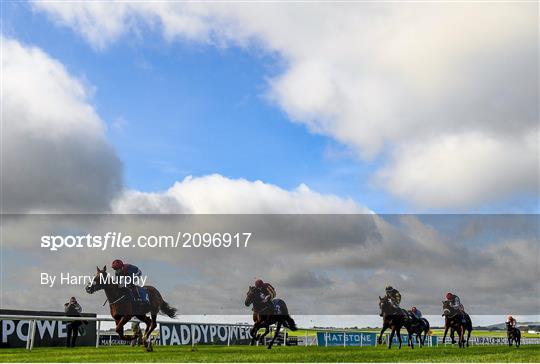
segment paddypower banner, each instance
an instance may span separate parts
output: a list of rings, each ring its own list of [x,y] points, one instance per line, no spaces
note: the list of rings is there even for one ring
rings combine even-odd
[[[250,331],[251,327],[243,325],[198,324],[190,323],[162,323],[160,326],[160,335],[161,345],[189,345],[196,344],[237,345],[248,344],[251,340]]]

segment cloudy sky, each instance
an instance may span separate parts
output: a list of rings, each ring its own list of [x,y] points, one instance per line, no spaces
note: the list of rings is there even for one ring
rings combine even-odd
[[[498,277],[498,272],[509,264],[519,266],[529,275],[539,277],[537,215],[520,215],[527,221],[525,233],[503,234],[493,223],[459,224],[442,223],[448,215],[434,222],[416,215],[405,221],[384,214],[535,214],[539,213],[538,3],[259,3],[124,3],[40,2],[2,3],[2,212],[7,213],[221,213],[272,214],[373,213],[380,216],[377,239],[355,241],[353,253],[347,255],[338,241],[306,246],[300,237],[295,251],[312,248],[312,254],[325,254],[325,262],[292,254],[298,269],[293,275],[309,281],[315,273],[326,269],[313,284],[343,285],[343,276],[332,271],[341,266],[381,280],[370,280],[369,292],[389,281],[401,284],[412,274],[409,260],[425,253],[427,271],[449,261],[465,277],[478,269],[487,292],[476,303],[493,298],[490,283],[501,282],[522,294],[539,296],[538,282],[523,283],[519,273]],[[4,267],[8,256],[14,270],[33,240],[17,242],[2,239]],[[539,303],[526,298],[515,306],[516,313],[539,313]],[[292,289],[295,283],[271,270],[262,272],[279,284]],[[442,277],[436,274],[416,295],[441,282]],[[32,298],[20,296],[9,304],[30,305]],[[145,270],[159,272],[159,263],[147,261]],[[31,270],[39,271],[44,263],[36,257]],[[180,269],[180,262],[167,262],[168,269]],[[483,239],[472,239],[478,228],[482,233]],[[504,313],[504,304],[491,313]],[[467,261],[454,263],[465,255]]]

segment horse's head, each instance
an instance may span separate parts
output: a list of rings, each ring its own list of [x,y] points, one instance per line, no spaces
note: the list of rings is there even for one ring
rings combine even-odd
[[[106,271],[106,266],[104,266],[103,269],[96,267],[97,271],[91,283],[85,287],[86,292],[90,294],[92,294],[95,292],[104,288],[104,284],[101,282],[105,282],[108,275]]]
[[[446,300],[447,301],[442,301],[442,316],[449,317],[447,316],[451,316],[452,311],[454,310],[451,305],[450,301]]]
[[[385,297],[380,297],[379,295],[379,316],[381,316],[381,318],[384,314],[389,312],[392,308],[389,298]]]
[[[250,306],[255,300],[257,296],[257,291],[255,286],[249,286],[249,288],[247,292],[245,302],[245,306]]]

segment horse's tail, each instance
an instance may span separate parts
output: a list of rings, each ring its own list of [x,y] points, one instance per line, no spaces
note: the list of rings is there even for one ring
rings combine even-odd
[[[177,309],[175,308],[170,306],[167,302],[163,301],[160,306],[159,308],[161,312],[171,318],[174,318],[176,315]]]
[[[295,322],[290,315],[286,315],[285,317],[285,321],[284,323],[285,327],[286,327],[293,331],[297,331],[298,330]]]

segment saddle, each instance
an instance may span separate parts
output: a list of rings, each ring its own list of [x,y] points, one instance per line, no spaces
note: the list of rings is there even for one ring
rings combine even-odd
[[[272,300],[265,303],[265,304],[259,312],[256,313],[260,314],[266,314],[281,315],[283,314],[282,310],[281,299],[272,299]]]
[[[133,303],[140,304],[149,304],[149,297],[148,293],[145,288],[138,286],[135,286],[131,287],[125,287],[124,289],[124,293],[129,300]]]

